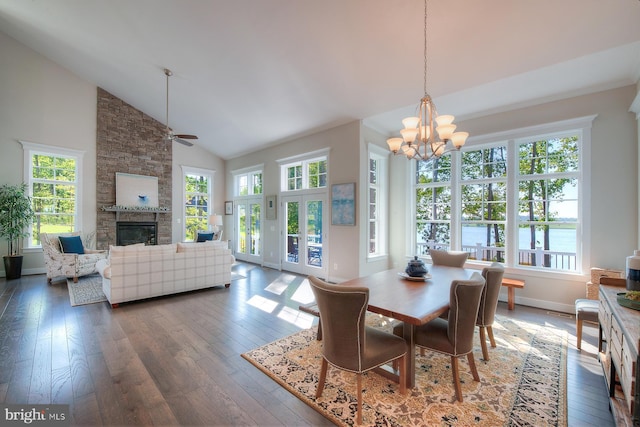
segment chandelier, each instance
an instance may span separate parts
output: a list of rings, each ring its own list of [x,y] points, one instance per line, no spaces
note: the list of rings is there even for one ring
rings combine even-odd
[[[465,132],[455,132],[454,115],[438,115],[434,102],[427,92],[427,0],[424,0],[424,95],[421,99],[418,107],[419,117],[407,117],[402,121],[404,128],[400,131],[401,137],[394,137],[387,140],[388,148],[396,155],[405,155],[408,159],[425,160],[436,159],[448,152],[458,150],[464,145],[469,134]],[[450,141],[451,145],[447,146]]]

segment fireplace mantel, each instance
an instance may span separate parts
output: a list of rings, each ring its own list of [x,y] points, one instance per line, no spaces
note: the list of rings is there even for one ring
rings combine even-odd
[[[130,213],[155,213],[155,221],[158,222],[159,214],[164,213],[171,213],[170,209],[167,207],[155,207],[151,208],[143,207],[138,207],[120,206],[115,205],[111,206],[103,206],[101,209],[108,212],[116,212],[116,221],[119,221],[121,212]]]

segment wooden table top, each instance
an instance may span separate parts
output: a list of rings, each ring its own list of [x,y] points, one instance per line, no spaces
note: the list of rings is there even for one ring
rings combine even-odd
[[[468,280],[475,270],[464,269],[460,268],[429,265],[428,270],[432,278],[423,282],[411,281],[400,276],[401,271],[396,269],[389,270],[350,280],[340,284],[344,286],[359,286],[369,288],[369,299],[368,310],[392,318],[415,325],[421,325],[437,317],[449,308],[449,301],[450,285],[453,280]]]

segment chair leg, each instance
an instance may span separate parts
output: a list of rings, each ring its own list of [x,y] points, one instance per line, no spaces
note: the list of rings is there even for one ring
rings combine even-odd
[[[468,363],[474,379],[475,381],[479,382],[480,380],[477,370],[474,356],[472,352],[471,352],[467,354]]]
[[[479,334],[482,351],[483,359],[486,361],[490,360],[489,359],[487,345],[485,333],[485,327],[483,326],[479,326]]]
[[[357,376],[357,425],[361,425],[362,423],[362,373],[358,373]]]
[[[582,332],[583,320],[576,317],[576,334],[577,340],[576,345],[578,350],[581,350]]]
[[[420,355],[423,356],[425,355],[425,350],[422,346],[420,349]]]
[[[322,340],[322,324],[320,319],[318,323],[317,334],[317,340],[320,341]]]
[[[316,399],[318,399],[322,394],[324,388],[326,377],[327,370],[328,366],[328,363],[326,359],[322,358],[321,370],[316,393]]]
[[[463,402],[459,373],[458,358],[454,356],[451,356],[451,361],[453,380],[456,397],[459,402]]]
[[[489,338],[491,345],[492,349],[496,347],[496,345],[493,333],[492,326],[486,326]]]
[[[76,283],[78,283],[78,277],[76,276],[73,277],[73,282]]]

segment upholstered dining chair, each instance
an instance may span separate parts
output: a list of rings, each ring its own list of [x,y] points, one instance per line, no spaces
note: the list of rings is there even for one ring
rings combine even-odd
[[[479,272],[474,272],[469,280],[453,280],[450,290],[450,304],[447,320],[439,317],[423,325],[416,327],[414,335],[414,341],[417,346],[451,356],[451,362],[453,381],[456,397],[459,402],[463,402],[460,380],[458,359],[466,354],[471,372],[475,381],[480,381],[476,367],[473,352],[473,340],[480,301],[485,284],[485,280]],[[394,334],[402,335],[402,325],[397,325],[394,329]]]
[[[429,252],[433,265],[439,265],[463,268],[469,254],[466,252],[460,252],[441,250],[430,249]]]
[[[487,345],[486,341],[485,330],[488,335],[492,349],[496,347],[492,327],[495,317],[499,293],[501,288],[502,280],[504,273],[504,267],[499,263],[492,263],[490,267],[485,267],[482,271],[482,275],[486,283],[481,296],[476,324],[479,328],[479,334],[483,357],[485,361],[489,360]]]
[[[328,364],[343,370],[355,373],[357,377],[357,424],[362,424],[362,373],[395,360],[399,360],[400,394],[406,394],[405,376],[407,345],[403,338],[365,325],[365,318],[369,296],[369,289],[365,287],[346,287],[327,283],[313,276],[309,276],[309,281],[317,303],[323,330],[322,363],[316,395],[316,399],[321,397],[325,383]]]

